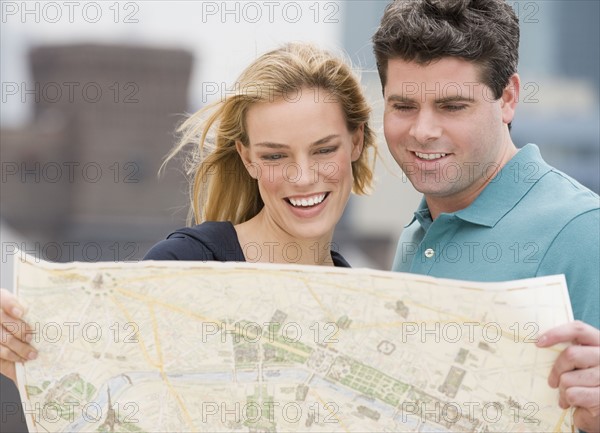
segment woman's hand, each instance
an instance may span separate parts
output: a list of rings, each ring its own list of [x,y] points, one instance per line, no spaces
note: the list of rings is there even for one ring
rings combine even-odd
[[[17,297],[6,289],[0,289],[0,373],[10,378],[16,383],[16,375],[15,362],[22,362],[37,358],[37,351],[30,343],[32,339],[34,330],[21,319],[25,311],[24,307],[19,303]]]

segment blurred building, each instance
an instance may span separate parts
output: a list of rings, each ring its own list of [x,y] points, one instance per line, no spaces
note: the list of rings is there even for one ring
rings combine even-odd
[[[174,132],[188,106],[188,93],[193,57],[183,50],[129,46],[80,44],[76,45],[38,46],[30,51],[30,63],[34,85],[29,89],[35,95],[34,116],[31,123],[19,128],[1,128],[1,158],[3,167],[1,216],[13,229],[38,243],[56,242],[63,250],[61,255],[52,249],[53,256],[44,258],[56,261],[138,259],[143,252],[139,247],[156,243],[157,233],[164,234],[173,226],[184,225],[187,212],[186,182],[180,168],[167,170],[161,179],[157,175],[164,157],[174,144]],[[34,245],[30,249],[34,255],[49,256]],[[76,243],[71,252],[64,249],[65,243]],[[94,241],[101,246],[97,249],[85,247]],[[127,241],[136,246],[126,251]]]
[[[600,189],[600,49],[597,42],[600,38],[598,19],[600,12],[600,2],[574,0],[574,1],[515,2],[515,8],[520,13],[521,29],[520,72],[523,84],[521,103],[514,123],[513,136],[516,143],[523,145],[529,142],[537,143],[547,161],[597,193]]]

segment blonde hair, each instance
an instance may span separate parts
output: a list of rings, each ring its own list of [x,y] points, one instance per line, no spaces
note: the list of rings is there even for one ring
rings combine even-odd
[[[229,95],[190,116],[178,129],[181,139],[167,156],[161,168],[191,142],[193,146],[185,164],[186,172],[190,179],[190,210],[187,223],[191,224],[209,220],[216,221],[231,221],[234,225],[244,222],[255,216],[264,206],[258,188],[257,180],[251,177],[236,149],[237,139],[245,146],[249,145],[245,117],[248,108],[255,103],[272,101],[303,89],[321,89],[327,91],[341,105],[349,131],[354,132],[364,124],[364,141],[361,156],[351,165],[354,179],[352,191],[357,194],[369,193],[373,178],[373,167],[376,154],[375,135],[368,123],[370,111],[358,80],[345,62],[329,53],[310,44],[290,43],[261,56],[244,70]]]

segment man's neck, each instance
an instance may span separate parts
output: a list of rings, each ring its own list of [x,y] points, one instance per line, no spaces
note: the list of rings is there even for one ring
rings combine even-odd
[[[425,195],[425,198],[433,221],[442,213],[453,213],[469,207],[477,198],[488,185],[498,174],[503,167],[515,156],[518,151],[515,145],[511,141],[505,152],[501,156],[497,165],[497,169],[492,176],[483,177],[480,182],[474,183],[464,190],[449,196],[441,196]]]

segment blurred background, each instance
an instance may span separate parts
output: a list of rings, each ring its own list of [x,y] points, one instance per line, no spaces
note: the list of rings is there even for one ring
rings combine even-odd
[[[381,90],[369,42],[388,1],[373,0],[313,1],[162,1],[66,2],[1,1],[0,64],[2,99],[0,106],[0,240],[2,247],[0,286],[12,288],[12,263],[16,248],[50,261],[139,260],[152,245],[185,224],[188,209],[187,184],[177,160],[170,163],[163,177],[157,178],[158,167],[174,142],[174,128],[188,114],[225,95],[240,71],[260,54],[290,40],[311,41],[351,58],[373,107],[372,123],[379,134],[382,159],[377,163],[375,192],[370,197],[353,197],[333,239],[341,252],[355,267],[390,269],[397,239],[404,224],[408,223],[420,198],[392,160],[383,139]],[[539,145],[547,161],[598,193],[600,187],[599,76],[599,3],[595,1],[509,1],[521,19],[520,71],[523,87],[512,136],[519,147],[531,141]],[[2,431],[26,431],[19,412],[19,399],[11,383],[1,377]]]

